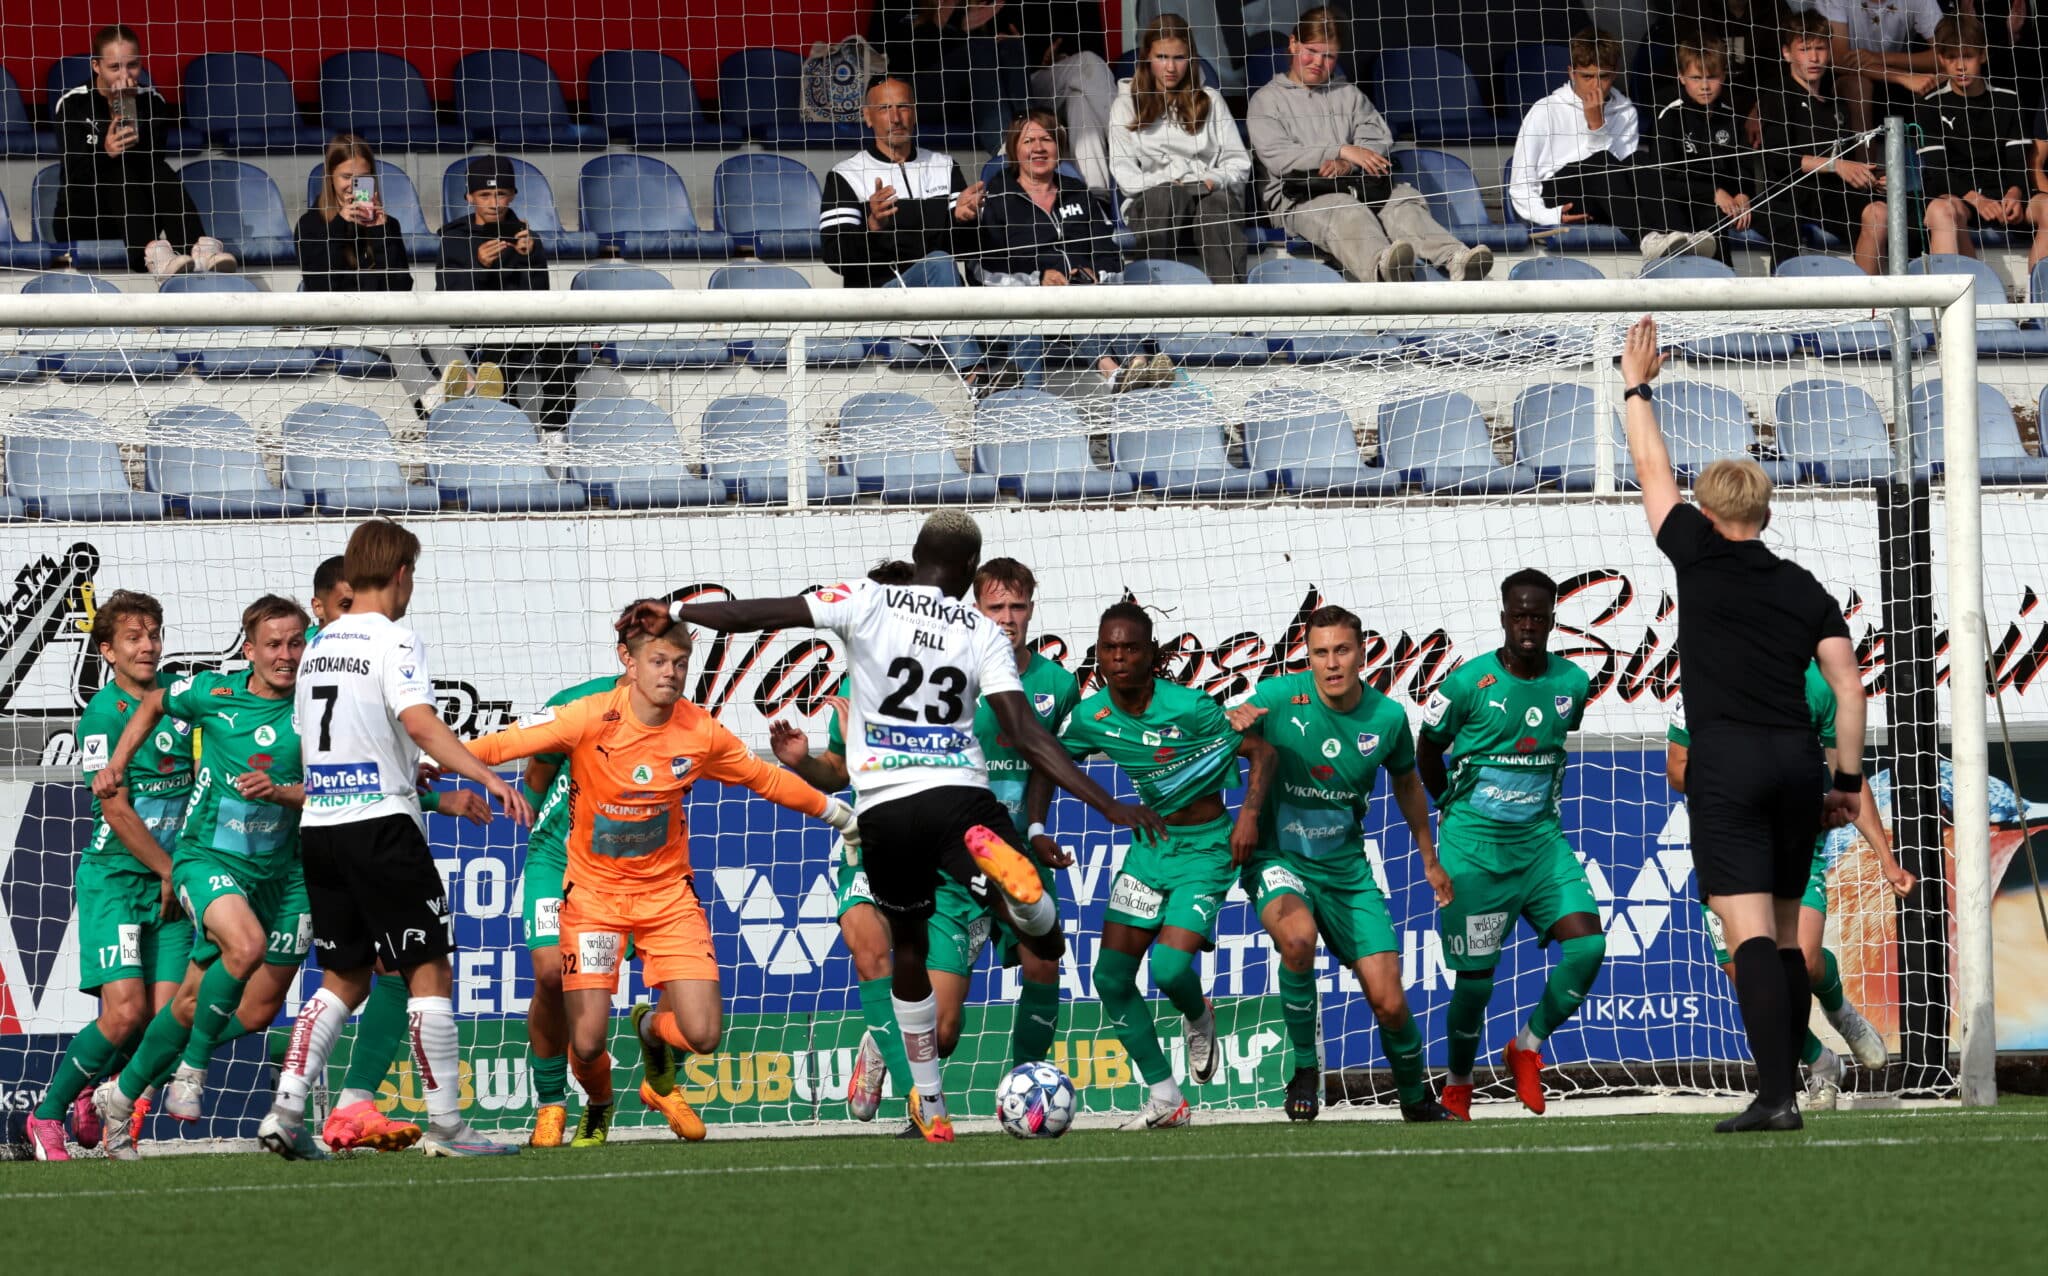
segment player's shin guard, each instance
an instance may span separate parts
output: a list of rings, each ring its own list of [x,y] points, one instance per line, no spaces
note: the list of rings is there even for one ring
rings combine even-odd
[[[1494,989],[1492,973],[1481,974],[1458,972],[1446,1017],[1447,1055],[1447,1072],[1454,1081],[1462,1082],[1470,1078],[1484,1031],[1487,1008]]]
[[[1384,1022],[1380,1024],[1382,1046],[1395,1079],[1400,1102],[1404,1105],[1420,1104],[1428,1098],[1424,1076],[1423,1039],[1414,1017],[1410,1013],[1397,1028],[1389,1028]]]
[[[1045,1060],[1049,1055],[1059,1022],[1060,988],[1057,983],[1045,984],[1024,980],[1021,985],[1013,1026],[1011,1066]]]
[[[201,1072],[206,1070],[219,1043],[226,1038],[231,1026],[239,1027],[236,1013],[248,981],[231,974],[224,961],[216,961],[206,969],[198,989],[192,1029],[182,1054],[182,1063]]]
[[[294,1025],[272,1112],[291,1124],[302,1123],[308,1095],[315,1081],[323,1076],[328,1057],[351,1013],[351,1009],[343,999],[323,986],[306,1000]]]
[[[451,999],[447,997],[416,997],[409,998],[410,1035],[414,1066],[422,1082],[431,1123],[436,1127],[445,1129],[460,1125],[459,1040]]]
[[[1545,1040],[1580,1007],[1597,977],[1605,952],[1604,936],[1596,934],[1562,940],[1560,957],[1548,976],[1544,993],[1528,1022],[1529,1030],[1539,1042]]]
[[[410,1050],[409,994],[402,976],[386,975],[377,977],[358,1019],[355,1040],[337,1109],[360,1101],[373,1100],[395,1063]]]
[[[151,1021],[128,1064],[119,1075],[119,1090],[131,1105],[162,1075],[175,1068],[179,1056],[189,1040],[191,1029],[176,1020],[171,1006],[167,1004]]]
[[[1151,970],[1155,982],[1161,991],[1184,1017],[1191,1020],[1200,1019],[1206,1012],[1208,1007],[1195,966],[1195,955],[1163,944],[1155,944],[1151,950]]]
[[[929,993],[922,999],[914,1002],[892,997],[893,1011],[902,1036],[911,1079],[928,1116],[937,1117],[945,1115],[942,1080],[942,1066],[938,1051],[938,1013],[936,997]]]
[[[119,1053],[118,1045],[108,1041],[95,1022],[88,1024],[75,1035],[34,1112],[37,1118],[43,1120],[63,1120],[67,1110],[77,1096],[102,1077]]]
[[[1789,1034],[1788,983],[1774,940],[1759,935],[1742,943],[1734,953],[1736,993],[1743,1018],[1745,1033],[1758,1073],[1757,1100],[1769,1109],[1791,1102],[1793,1095],[1794,1054]],[[1802,983],[1804,979],[1803,955],[1793,952],[1800,962]]]
[[[859,997],[864,1022],[881,1052],[895,1093],[906,1098],[912,1084],[907,1058],[894,1011],[891,990],[892,978],[886,975],[879,978],[861,981],[859,985]]]
[[[1824,1012],[1831,1016],[1841,1011],[1846,1003],[1844,988],[1840,975],[1838,962],[1835,954],[1830,950],[1822,948],[1823,975],[1820,982],[1812,987],[1813,998],[1819,1002]]]
[[[1098,952],[1094,973],[1096,990],[1106,1020],[1144,1080],[1154,1085],[1171,1080],[1172,1074],[1156,1034],[1151,1009],[1137,987],[1138,959],[1105,947]]]
[[[1319,1067],[1317,1043],[1317,1014],[1319,998],[1316,976],[1313,969],[1297,973],[1283,964],[1280,971],[1279,984],[1284,1022],[1292,1048],[1294,1069]]]
[[[594,1058],[585,1061],[572,1047],[567,1056],[569,1068],[585,1093],[588,1105],[609,1105],[614,1099],[612,1080],[612,1059],[608,1051],[602,1051]]]
[[[562,1105],[566,1102],[567,1092],[568,1061],[566,1055],[547,1057],[539,1055],[529,1046],[528,1055],[529,1069],[533,1079],[536,1106]]]

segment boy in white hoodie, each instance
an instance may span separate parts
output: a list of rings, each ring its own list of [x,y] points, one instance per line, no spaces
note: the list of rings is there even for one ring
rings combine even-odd
[[[1174,14],[1163,14],[1146,27],[1139,44],[1140,54],[1132,80],[1122,83],[1109,122],[1110,171],[1125,198],[1124,215],[1137,240],[1136,258],[1179,258],[1184,245],[1193,245],[1204,270],[1215,283],[1243,282],[1246,253],[1237,202],[1251,175],[1251,160],[1221,94],[1202,84],[1186,20]]]

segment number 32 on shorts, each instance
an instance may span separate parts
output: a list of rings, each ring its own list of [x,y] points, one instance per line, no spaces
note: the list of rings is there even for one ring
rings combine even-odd
[[[594,931],[577,933],[576,944],[563,950],[562,957],[565,974],[615,975],[618,970],[622,944],[620,935],[615,932]]]

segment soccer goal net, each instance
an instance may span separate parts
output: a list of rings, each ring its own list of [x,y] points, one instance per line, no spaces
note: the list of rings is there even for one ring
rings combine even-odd
[[[1862,657],[1874,724],[1867,759],[1892,852],[1919,885],[1896,897],[1869,836],[1850,828],[1827,839],[1827,939],[1849,1000],[1886,1040],[1890,1065],[1863,1069],[1820,1011],[1814,1031],[1849,1063],[1847,1091],[1990,1096],[1989,890],[1994,809],[1987,810],[1980,544],[2009,560],[2037,520],[2038,488],[1979,488],[1978,454],[2016,429],[2009,402],[1978,376],[1968,281],[1938,274],[1914,279],[832,292],[630,290],[523,296],[48,296],[0,298],[0,327],[43,374],[0,389],[8,508],[0,737],[8,763],[0,860],[0,1086],[17,1121],[96,1004],[82,992],[74,880],[91,819],[76,722],[111,672],[85,639],[98,601],[119,588],[155,594],[167,615],[163,675],[242,667],[237,616],[261,593],[308,597],[314,571],[372,511],[402,518],[426,545],[409,620],[428,641],[442,716],[468,738],[503,727],[566,687],[617,670],[609,623],[632,598],[786,595],[905,557],[926,509],[946,501],[974,511],[989,555],[1021,559],[1039,580],[1030,644],[1094,690],[1097,616],[1127,596],[1154,614],[1166,677],[1236,705],[1262,680],[1306,667],[1304,617],[1331,602],[1365,618],[1365,676],[1412,720],[1454,667],[1497,647],[1502,577],[1537,567],[1562,586],[1552,653],[1589,674],[1592,698],[1563,783],[1563,825],[1598,901],[1607,959],[1590,996],[1545,1048],[1562,1095],[1726,1094],[1748,1086],[1739,1017],[1699,903],[1683,802],[1665,781],[1667,733],[1679,684],[1673,575],[1646,532],[1619,426],[1617,352],[1628,323],[1654,312],[1674,357],[1658,383],[1658,413],[1682,476],[1721,456],[1756,456],[1780,481],[1767,541],[1814,572],[1842,605]],[[841,931],[830,831],[708,782],[690,801],[691,859],[716,940],[728,1023],[718,1054],[684,1062],[681,1084],[709,1121],[790,1126],[845,1120],[847,1077],[864,1024]],[[533,1115],[526,1018],[532,989],[522,834],[431,815],[428,834],[453,890],[467,1111],[484,1128],[516,1133]],[[1093,995],[1102,916],[1126,840],[1064,794],[1047,824],[1075,861],[1056,878],[1067,949],[1053,1058],[1093,1114],[1136,1108],[1145,1092]],[[1275,1108],[1294,1065],[1279,1006],[1275,949],[1238,888],[1198,969],[1219,1008],[1222,1066],[1188,1096],[1201,1109]],[[823,753],[844,658],[836,639],[803,631],[699,641],[687,693],[765,755],[773,722],[793,723]],[[1405,993],[1440,1073],[1451,980],[1418,854],[1382,780],[1362,841],[1389,904]],[[1009,1059],[1018,978],[991,943],[977,958],[947,1085],[969,1115],[984,1115]],[[1352,975],[1319,950],[1323,1059],[1331,1099],[1376,1106],[1394,1100],[1373,1016]],[[273,1081],[260,1035],[222,1052],[199,1127],[156,1121],[156,1137],[246,1135]],[[1487,1065],[1540,999],[1552,955],[1518,922],[1503,950],[1480,1069],[1481,1098],[1511,1096]],[[381,1097],[399,1115],[423,1112],[422,1089],[400,1060]],[[1178,1014],[1152,1001],[1175,1068],[1185,1072]],[[2009,561],[1990,572],[1993,591],[2024,587]],[[2014,712],[2048,713],[2024,684]],[[635,976],[617,1005],[649,995]]]

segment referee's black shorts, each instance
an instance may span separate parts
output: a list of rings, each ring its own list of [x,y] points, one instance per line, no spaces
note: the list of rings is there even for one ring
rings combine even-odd
[[[301,855],[317,950],[323,968],[341,971],[367,970],[380,957],[388,968],[397,972],[453,953],[453,920],[446,889],[420,827],[408,814],[394,814],[345,823],[301,828]]]
[[[920,923],[932,917],[940,872],[959,882],[981,905],[989,904],[991,887],[965,846],[964,835],[975,825],[985,826],[1015,849],[1025,847],[1004,806],[986,787],[956,785],[924,790],[874,804],[863,802],[859,808],[861,864],[877,906],[894,919]]]
[[[1820,835],[1827,781],[1821,749],[1812,732],[1718,723],[1692,732],[1686,787],[1696,873],[1703,896],[1767,893],[1778,899],[1800,899],[1808,884],[1816,839]]]

